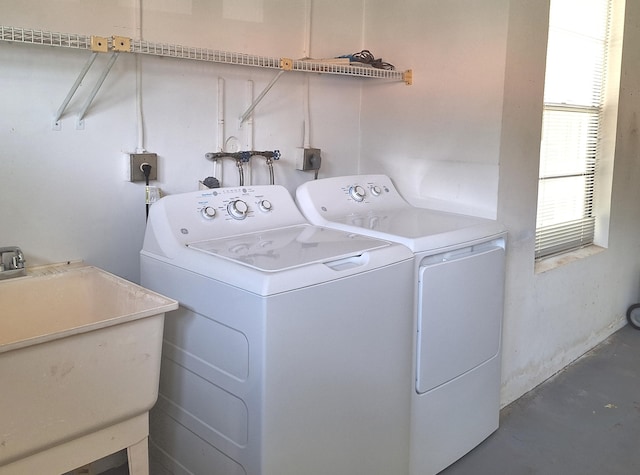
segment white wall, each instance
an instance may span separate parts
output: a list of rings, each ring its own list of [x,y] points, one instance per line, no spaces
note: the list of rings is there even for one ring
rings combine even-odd
[[[133,54],[121,54],[84,119],[84,130],[76,130],[77,116],[109,56],[101,53],[61,119],[61,130],[52,130],[53,117],[89,56],[90,52],[0,42],[0,104],[0,159],[3,164],[0,192],[0,244],[21,246],[30,265],[81,259],[137,282],[139,276],[138,255],[144,232],[144,185],[127,182],[129,152],[135,152],[138,144],[136,105],[136,62]],[[147,56],[140,58],[144,123],[144,148],[159,155],[158,185],[166,194],[196,190],[198,181],[212,174],[213,164],[204,158],[205,153],[221,149],[217,139],[218,78],[225,79],[225,140],[236,136],[241,150],[252,142],[256,150],[280,150],[283,158],[275,164],[275,181],[291,190],[314,175],[295,170],[295,149],[303,145],[304,96],[307,92],[305,74],[284,74],[253,112],[253,133],[238,120],[251,103],[246,87],[251,80],[256,98],[275,75],[277,71]],[[273,0],[217,1],[205,0],[143,1],[142,38],[151,41],[278,57],[302,58],[307,44],[315,57],[333,56],[362,48],[362,2],[322,1],[313,5],[311,30],[307,37],[305,3]],[[357,79],[309,76],[310,145],[322,148],[323,162],[322,174],[355,174],[359,147],[360,83]],[[88,35],[137,37],[137,1],[60,0],[16,2],[1,0],[2,25]],[[267,184],[269,175],[262,159],[256,159],[252,167],[254,183]],[[233,186],[239,183],[234,163],[226,161],[223,184]]]
[[[310,76],[311,145],[323,148],[323,176],[379,171],[389,173],[409,199],[416,203],[496,217],[509,228],[505,316],[502,403],[510,402],[572,361],[621,325],[626,307],[638,300],[640,283],[640,178],[638,130],[640,53],[632,46],[640,43],[640,5],[628,4],[624,67],[613,185],[609,246],[607,250],[536,275],[533,251],[543,72],[548,4],[538,0],[424,0],[316,1],[312,3],[311,56],[322,57],[368,49],[401,69],[413,68],[415,85],[323,76]],[[123,154],[136,148],[135,57],[121,54],[86,118],[84,130],[75,130],[75,118],[99,68],[92,70],[62,120],[62,131],[51,130],[52,118],[89,53],[5,43],[0,43],[0,178],[0,245],[22,245],[30,265],[79,258],[132,280],[138,280],[138,255],[144,230],[144,187],[125,181],[127,166]],[[256,96],[275,74],[271,71],[150,57],[141,58],[146,149],[159,154],[159,186],[169,194],[191,190],[213,169],[203,153],[217,150],[217,80],[225,78],[227,136],[244,137],[236,118],[247,108],[246,81],[254,80]],[[145,0],[141,33],[145,39],[265,55],[302,57],[305,43],[304,2],[268,0],[223,1],[191,0]],[[2,24],[86,34],[136,36],[135,0],[111,2],[67,0],[13,2],[1,0]],[[311,175],[294,170],[292,152],[302,144],[304,75],[285,74],[254,112],[254,148],[282,150],[284,156],[276,168],[276,181],[292,190]],[[257,183],[267,177],[259,162],[253,170]],[[224,172],[228,185],[236,184],[232,167]]]
[[[548,3],[537,0],[435,1],[402,0],[385,10],[382,1],[367,3],[365,45],[384,57],[399,57],[415,71],[415,85],[405,92],[392,88],[386,94],[379,84],[363,87],[361,171],[383,171],[391,175],[407,197],[413,202],[487,216],[495,216],[509,228],[504,335],[502,404],[509,403],[565,366],[624,324],[624,313],[628,305],[637,301],[640,276],[638,249],[640,230],[638,186],[639,175],[636,115],[639,107],[637,95],[638,56],[633,45],[625,50],[618,138],[612,197],[609,248],[542,273],[536,273],[533,260],[539,148],[548,16]],[[638,45],[637,20],[640,16],[638,5],[628,5],[625,44]]]
[[[534,0],[515,0],[511,2],[500,163],[500,186],[498,218],[508,225],[510,242],[507,275],[503,368],[503,401],[510,401],[563,367],[624,324],[625,309],[637,300],[640,281],[640,270],[637,247],[640,222],[636,205],[638,196],[632,182],[640,179],[637,167],[632,165],[637,156],[637,147],[627,134],[629,118],[636,115],[638,102],[630,99],[634,91],[627,91],[629,84],[637,90],[630,78],[637,75],[639,62],[628,55],[638,43],[638,31],[633,26],[640,14],[637,4],[629,2],[625,27],[625,57],[623,61],[623,79],[618,122],[619,131],[616,148],[608,248],[599,253],[536,274],[533,264],[537,163],[539,151],[541,107],[544,73],[546,25],[548,18],[548,6]]]
[[[390,87],[376,83],[366,83],[363,92],[362,119],[362,169],[384,172],[392,177],[408,199],[416,204],[496,218],[498,191],[498,172],[508,7],[508,0],[484,0],[480,2],[465,0],[400,0],[391,8],[382,0],[367,1],[366,16],[365,46],[379,56],[401,68],[411,67],[414,72],[414,86]]]

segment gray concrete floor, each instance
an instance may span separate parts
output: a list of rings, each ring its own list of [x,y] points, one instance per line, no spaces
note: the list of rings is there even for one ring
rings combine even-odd
[[[444,471],[439,475],[640,475],[640,345],[640,331],[626,326],[562,371],[502,410],[499,429],[478,447]]]
[[[640,331],[626,326],[570,366],[502,410],[500,428],[478,447],[440,474],[441,475],[640,475],[640,345]],[[126,465],[105,473],[109,475],[123,475],[128,473]]]

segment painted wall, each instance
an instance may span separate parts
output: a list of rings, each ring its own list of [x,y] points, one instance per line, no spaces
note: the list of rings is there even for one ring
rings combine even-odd
[[[637,82],[640,54],[632,46],[625,50],[613,186],[609,246],[606,250],[539,274],[534,271],[533,249],[542,92],[548,4],[537,0],[436,0],[358,1],[325,0],[313,2],[309,55],[323,57],[367,49],[400,69],[413,68],[415,85],[323,76],[309,76],[311,145],[323,149],[322,177],[373,171],[389,173],[410,202],[499,218],[509,229],[505,318],[502,403],[506,404],[549,377],[623,324],[625,308],[639,299],[640,176],[637,117],[640,106]],[[136,66],[133,55],[120,56],[86,117],[83,130],[76,129],[76,117],[106,57],[100,57],[63,117],[61,130],[52,130],[52,118],[85,61],[89,53],[1,42],[0,47],[0,183],[0,243],[22,245],[31,265],[79,258],[134,281],[138,279],[138,255],[144,231],[144,187],[125,180],[129,168],[123,154],[137,147]],[[306,76],[286,73],[255,110],[252,135],[236,121],[248,106],[247,85],[250,79],[256,96],[276,74],[272,71],[152,57],[141,58],[145,149],[159,154],[159,186],[167,193],[190,191],[213,170],[204,153],[217,150],[217,79],[225,80],[225,140],[235,136],[240,144],[252,139],[256,149],[281,149],[284,158],[276,166],[276,181],[292,189],[312,176],[294,169],[294,149],[302,145]],[[144,39],[264,55],[302,57],[306,51],[305,3],[282,0],[145,0],[141,26]],[[139,30],[133,0],[111,2],[68,0],[10,2],[1,0],[2,24],[84,34],[137,36]],[[626,45],[640,44],[640,5],[627,5]],[[267,178],[263,164],[255,163],[253,171],[256,184]],[[232,164],[224,172],[225,185],[237,184]]]
[[[453,0],[445,2],[434,0],[401,0],[390,9],[384,0],[367,1],[365,26],[366,47],[399,67],[411,67],[414,72],[414,86],[394,89],[378,83],[366,83],[363,89],[362,114],[362,168],[383,172],[390,175],[413,204],[495,218],[498,198],[498,172],[506,40],[508,21],[508,0]]]
[[[385,172],[392,176],[407,198],[414,203],[498,218],[509,228],[505,317],[503,332],[503,404],[509,403],[568,364],[624,324],[626,306],[638,300],[640,270],[638,252],[640,227],[638,183],[637,99],[638,55],[633,46],[624,49],[618,133],[617,138],[608,249],[536,274],[533,260],[538,167],[548,15],[548,3],[537,0],[433,1],[403,0],[395,3],[393,9],[382,9],[382,1],[367,2],[365,39],[373,51],[382,56],[399,56],[415,69],[415,85],[405,92],[393,89],[384,95],[382,85],[363,87],[361,169]],[[638,45],[640,9],[636,2],[629,2],[624,40],[627,45]]]
[[[137,151],[139,140],[136,104],[136,61],[133,54],[121,54],[85,116],[82,131],[77,128],[78,115],[110,55],[101,53],[61,118],[61,130],[53,130],[52,119],[91,53],[84,51],[0,42],[0,144],[2,185],[0,192],[0,243],[21,246],[30,265],[81,259],[137,282],[139,276],[138,253],[141,248],[145,223],[144,185],[128,182],[128,153]],[[247,88],[253,83],[253,97],[257,97],[275,76],[277,71],[148,56],[140,58],[144,148],[158,154],[158,180],[155,184],[167,194],[197,190],[198,181],[213,174],[213,164],[204,158],[205,152],[220,151],[225,144],[241,149],[280,150],[283,158],[275,164],[275,181],[291,190],[314,175],[295,169],[295,150],[303,146],[304,98],[307,93],[310,110],[309,145],[323,148],[323,175],[355,174],[359,149],[360,80],[310,75],[295,73],[283,75],[252,113],[252,127],[238,121],[252,101]],[[362,49],[362,2],[323,1],[313,4],[313,23],[307,28],[305,3],[270,0],[163,0],[145,1],[141,20],[137,17],[136,0],[123,0],[107,3],[96,0],[0,1],[2,25],[85,35],[140,37],[149,41],[276,57],[333,56]],[[225,136],[218,140],[218,79],[224,80]],[[268,184],[268,169],[259,158],[252,165],[253,184]],[[222,183],[228,186],[239,184],[235,164],[225,161]]]

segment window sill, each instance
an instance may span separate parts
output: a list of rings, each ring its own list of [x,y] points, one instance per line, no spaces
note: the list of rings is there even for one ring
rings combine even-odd
[[[542,259],[536,262],[535,263],[535,272],[536,274],[545,272],[557,268],[575,261],[581,259],[597,254],[606,250],[605,248],[596,245],[592,245],[580,249]]]

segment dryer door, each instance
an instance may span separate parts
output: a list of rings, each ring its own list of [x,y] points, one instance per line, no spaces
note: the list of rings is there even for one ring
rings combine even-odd
[[[501,326],[503,310],[504,266],[504,249],[500,244],[502,240],[491,243],[462,249],[426,258],[419,272],[417,359],[416,392],[424,393],[450,381],[487,361],[499,353],[501,341]]]

